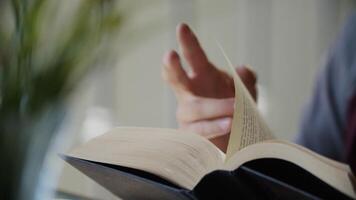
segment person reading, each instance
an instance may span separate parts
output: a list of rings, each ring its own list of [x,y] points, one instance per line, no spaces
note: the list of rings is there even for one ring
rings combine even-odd
[[[350,164],[351,168],[356,172],[356,52],[356,12],[350,14],[350,16],[332,49],[325,64],[320,72],[315,86],[314,93],[302,118],[299,133],[296,138],[296,142],[316,152],[333,159]],[[209,61],[196,36],[186,24],[180,24],[177,28],[177,39],[182,51],[183,57],[189,65],[189,72],[183,69],[180,56],[173,50],[166,53],[163,58],[163,66],[162,73],[163,77],[173,90],[177,99],[177,120],[180,129],[195,132],[207,138],[222,150],[226,151],[231,125],[232,116],[234,108],[234,94],[232,78]],[[242,81],[255,100],[257,100],[256,75],[253,71],[245,66],[241,66],[235,69]]]
[[[239,67],[235,71],[229,62],[230,74],[216,68],[207,58],[196,37],[187,25],[182,24],[177,27],[178,40],[182,48],[183,57],[188,61],[191,69],[183,70],[180,57],[175,51],[169,51],[164,57],[163,77],[172,87],[178,100],[177,117],[181,130],[137,127],[118,127],[85,143],[63,156],[66,161],[116,195],[126,199],[229,199],[234,198],[251,199],[356,199],[355,178],[349,166],[353,167],[355,130],[355,106],[351,76],[354,69],[353,54],[346,53],[355,49],[355,40],[356,26],[351,26],[342,37],[340,44],[336,46],[336,54],[331,59],[320,79],[330,81],[319,83],[313,101],[319,103],[307,111],[317,116],[307,119],[311,127],[332,128],[335,124],[322,124],[331,119],[337,119],[337,105],[349,105],[345,131],[348,145],[346,159],[350,166],[325,157],[320,153],[331,157],[338,154],[327,154],[336,146],[325,147],[333,138],[319,142],[325,142],[323,149],[309,144],[315,144],[317,136],[324,137],[319,130],[312,131],[305,129],[302,136],[312,140],[298,140],[309,148],[316,148],[315,152],[293,143],[275,138],[258,111],[255,102],[257,96],[256,85],[256,76],[247,66]],[[341,97],[351,97],[340,100],[348,100],[351,104],[338,104]],[[338,135],[330,132],[324,134],[328,137]],[[333,114],[326,115],[333,107]],[[345,55],[341,60],[338,54]],[[335,66],[340,66],[336,72]],[[340,93],[347,91],[347,95]],[[343,88],[337,88],[334,84]],[[355,16],[352,21],[356,21]]]

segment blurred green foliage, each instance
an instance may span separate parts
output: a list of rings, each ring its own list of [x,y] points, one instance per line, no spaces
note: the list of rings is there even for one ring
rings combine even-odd
[[[123,21],[117,6],[118,1],[114,0],[1,0],[0,5],[0,153],[1,157],[0,172],[0,199],[19,199],[25,197],[31,199],[37,183],[37,178],[42,165],[43,159],[50,142],[60,121],[63,103],[84,77],[93,67],[102,65],[110,53],[111,38],[115,37]],[[28,160],[29,152],[35,155],[32,159],[32,166],[28,167]],[[25,168],[27,168],[27,181],[23,179]]]
[[[63,12],[54,14],[47,11],[52,5],[52,12],[54,4],[57,8],[66,1],[26,0],[13,0],[10,2],[5,1],[1,7],[3,15],[1,21],[13,20],[13,24],[5,23],[0,23],[0,111],[1,115],[11,112],[17,112],[25,115],[35,113],[41,110],[46,104],[63,98],[72,90],[79,81],[96,62],[100,57],[97,47],[98,48],[102,39],[119,27],[121,21],[121,17],[115,9],[115,0],[91,0],[73,1],[69,3],[76,8],[74,12],[64,11],[64,15],[69,13],[70,17],[63,17],[59,20],[68,20],[59,27],[53,27],[51,23],[62,16]],[[46,36],[53,28],[61,33],[53,37]],[[11,16],[4,16],[4,9],[12,9]],[[45,48],[46,52],[40,51]],[[52,40],[46,42],[44,39]]]

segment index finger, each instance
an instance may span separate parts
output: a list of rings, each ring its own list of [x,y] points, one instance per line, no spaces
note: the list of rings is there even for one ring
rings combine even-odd
[[[197,38],[191,30],[188,25],[187,25],[183,23],[177,26],[177,37],[184,56],[194,73],[198,73],[203,71],[207,69],[211,66],[206,55],[204,51],[200,45],[198,40]]]

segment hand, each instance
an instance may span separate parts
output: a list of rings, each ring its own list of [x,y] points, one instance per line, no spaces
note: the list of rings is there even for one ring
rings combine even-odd
[[[180,48],[181,47],[183,55],[189,65],[190,69],[187,71],[183,69],[179,55],[173,50],[166,53],[163,59],[164,66],[162,71],[162,75],[165,81],[170,85],[174,92],[178,101],[177,112],[177,119],[180,129],[187,130],[201,135],[209,139],[222,150],[226,151],[227,144],[231,127],[232,117],[234,109],[234,85],[232,77],[215,67],[208,59],[204,51],[201,47],[195,35],[186,24],[180,24],[177,28],[177,37]],[[257,95],[256,86],[256,76],[252,71],[245,67],[240,67],[235,70],[255,100]]]

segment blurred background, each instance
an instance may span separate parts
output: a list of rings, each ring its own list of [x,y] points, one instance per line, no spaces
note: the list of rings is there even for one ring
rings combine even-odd
[[[117,6],[123,16],[123,22],[117,35],[111,38],[111,46],[107,53],[114,55],[107,66],[97,66],[82,82],[69,99],[69,108],[59,131],[74,139],[65,144],[59,144],[63,150],[73,147],[103,133],[114,126],[140,126],[176,128],[175,114],[176,104],[174,95],[161,79],[161,62],[164,52],[170,49],[177,49],[175,34],[175,28],[178,23],[185,22],[189,24],[198,36],[211,61],[218,66],[226,66],[226,62],[216,44],[215,39],[221,43],[233,64],[249,64],[258,73],[259,91],[258,105],[269,125],[277,137],[292,140],[296,132],[303,106],[311,94],[316,74],[329,48],[349,11],[356,3],[352,0],[222,0],[218,1],[208,0],[121,0]],[[97,199],[117,199],[103,188],[54,156],[55,163],[60,170],[59,183],[56,190],[58,197]],[[67,7],[63,7],[60,12],[67,13],[73,1],[66,1]]]

